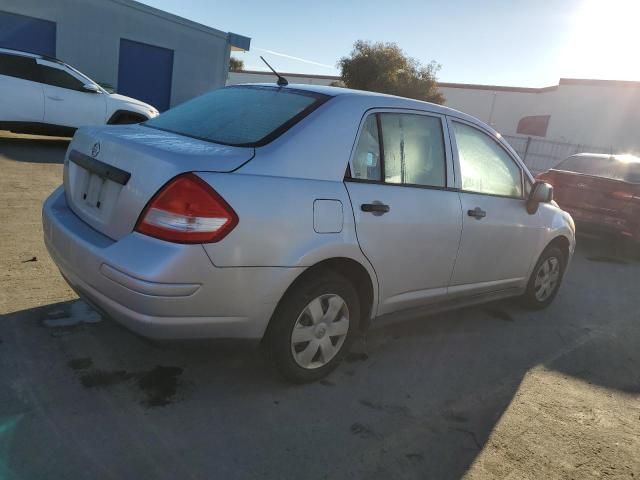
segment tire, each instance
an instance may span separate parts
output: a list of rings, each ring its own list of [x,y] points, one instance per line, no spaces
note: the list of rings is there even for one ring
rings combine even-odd
[[[525,292],[522,298],[523,305],[528,308],[534,310],[539,310],[547,307],[554,299],[558,291],[561,284],[566,266],[566,259],[562,251],[558,248],[554,246],[549,246],[543,252],[537,262],[533,270]]]
[[[355,288],[345,277],[331,270],[321,270],[303,280],[286,293],[274,313],[266,336],[268,352],[280,374],[287,380],[294,383],[304,383],[316,381],[324,377],[337,367],[348,351],[358,330],[360,315],[359,299]],[[346,327],[344,321],[346,317],[347,322]],[[297,333],[294,338],[294,329]]]

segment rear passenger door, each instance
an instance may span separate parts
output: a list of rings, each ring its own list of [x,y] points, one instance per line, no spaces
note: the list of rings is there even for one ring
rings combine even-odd
[[[443,116],[404,111],[382,110],[368,113],[363,120],[350,165],[350,176],[345,182],[352,202],[359,244],[376,271],[379,283],[379,315],[397,310],[422,306],[445,297],[455,261],[461,232],[462,221],[459,195],[453,188],[453,171],[446,123]]]
[[[37,65],[33,57],[0,53],[0,121],[13,122],[39,123],[43,121],[44,111],[44,101],[42,85],[38,81]]]
[[[544,233],[542,225],[537,215],[528,215],[525,198],[530,185],[520,165],[490,132],[470,123],[449,118],[449,123],[456,162],[456,170],[460,172],[460,194],[463,216],[463,230],[459,253],[449,290],[450,296],[476,294],[520,287],[525,282],[533,256],[537,252]]]

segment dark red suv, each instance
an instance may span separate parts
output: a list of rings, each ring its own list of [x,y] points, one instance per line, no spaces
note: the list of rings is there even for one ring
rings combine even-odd
[[[613,155],[581,153],[569,157],[547,172],[540,174],[537,178],[554,185],[554,198],[560,207],[571,214],[577,226],[578,230],[613,234],[628,238],[640,244],[640,158],[629,155]]]

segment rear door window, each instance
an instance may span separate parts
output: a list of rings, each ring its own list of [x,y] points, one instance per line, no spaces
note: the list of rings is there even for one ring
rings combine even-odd
[[[438,117],[416,114],[386,113],[370,114],[363,125],[353,159],[353,178],[357,179],[395,184],[434,187],[446,187],[446,160],[443,136],[442,120]]]
[[[39,76],[35,59],[30,57],[0,53],[0,75],[4,75],[31,81],[39,81]]]
[[[422,115],[408,114],[382,113],[380,117],[383,136],[385,175],[385,183],[439,187],[444,187],[446,182],[445,169],[446,164],[443,137],[442,122],[440,118]]]
[[[353,169],[352,176],[357,179],[379,181],[381,180],[381,171],[379,133],[378,129],[377,114],[372,114],[367,117],[361,131],[353,160]]]
[[[234,86],[216,90],[186,102],[165,112],[159,116],[147,121],[143,125],[191,137],[227,145],[252,147],[264,145],[274,139],[328,100],[329,96],[307,91],[264,86]]]

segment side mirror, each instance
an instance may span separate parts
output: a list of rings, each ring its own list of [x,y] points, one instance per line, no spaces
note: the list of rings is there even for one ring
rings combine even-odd
[[[541,181],[536,181],[532,188],[526,203],[527,210],[529,214],[535,214],[537,211],[540,203],[550,203],[553,199],[553,186],[548,183]]]
[[[102,82],[97,82],[107,93],[111,94],[115,93],[115,88],[110,83]]]
[[[100,88],[93,84],[86,84],[82,86],[83,90],[84,90],[90,93],[101,93]]]

